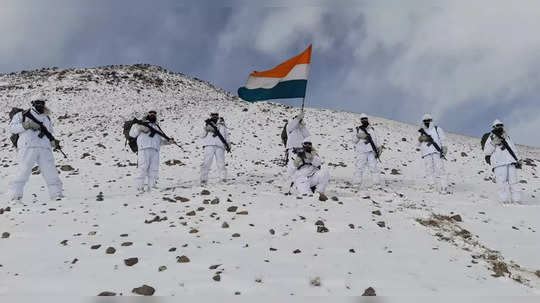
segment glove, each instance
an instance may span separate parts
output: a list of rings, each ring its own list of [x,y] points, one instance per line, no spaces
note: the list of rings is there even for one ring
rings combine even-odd
[[[28,120],[23,122],[23,128],[27,130],[30,129],[36,131],[40,130],[41,128],[41,126],[35,122],[31,120]]]
[[[520,160],[514,164],[517,170],[518,169],[522,169],[522,160]]]
[[[486,157],[485,155],[485,160],[488,165],[491,165],[491,161],[490,160],[491,156],[487,155]]]
[[[52,146],[53,150],[57,150],[61,148],[60,146],[60,142],[58,140],[54,140],[50,142],[51,144],[51,148]]]
[[[205,131],[208,132],[214,133],[213,132],[215,131],[213,127],[207,124],[205,127]]]
[[[429,140],[429,139],[426,135],[422,134],[418,139],[418,141],[421,143],[430,141]]]
[[[361,140],[364,139],[368,138],[367,137],[367,136],[364,132],[359,130],[356,135],[357,138]]]
[[[446,146],[444,146],[441,148],[442,152],[442,155],[444,158],[447,154],[448,150]]]
[[[147,127],[143,125],[138,125],[138,127],[139,131],[145,133],[149,133],[150,131],[151,130]]]
[[[380,156],[382,154],[383,148],[382,146],[381,146],[377,148],[377,155]]]
[[[170,145],[175,143],[175,142],[174,138],[170,138],[170,140],[166,140],[165,143],[166,145]]]

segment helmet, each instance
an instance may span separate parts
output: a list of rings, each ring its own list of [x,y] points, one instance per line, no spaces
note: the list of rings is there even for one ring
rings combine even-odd
[[[429,120],[433,120],[432,116],[428,113],[424,114],[422,117],[422,121]]]
[[[495,119],[492,124],[492,127],[494,127],[498,125],[503,125],[503,124],[499,119]]]
[[[361,113],[360,115],[360,119],[368,119],[368,117],[365,113]]]

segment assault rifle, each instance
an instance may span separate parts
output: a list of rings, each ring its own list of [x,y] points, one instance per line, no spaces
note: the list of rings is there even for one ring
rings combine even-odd
[[[380,155],[377,149],[372,137],[371,136],[367,131],[367,129],[362,127],[358,127],[357,130],[357,132],[359,128],[360,129],[366,134],[366,138],[370,144],[375,154],[375,158],[380,161]]]
[[[502,136],[492,132],[494,135],[500,139],[503,146],[510,154],[516,161],[516,165],[515,163],[516,168],[521,169],[521,164],[519,160],[514,152],[511,148],[508,143]]]
[[[145,126],[146,127],[150,130],[150,137],[154,137],[156,134],[160,136],[166,140],[171,142],[183,150],[185,150],[178,143],[164,133],[161,129],[156,123],[156,126],[160,129],[158,130],[156,129],[151,126],[148,122],[140,120],[134,117],[133,122],[133,123]]]
[[[24,112],[23,113],[23,117],[25,117],[31,120],[40,126],[40,132],[38,135],[39,138],[43,138],[45,135],[49,141],[53,144],[54,150],[54,151],[58,151],[65,157],[63,158],[67,158],[67,155],[63,152],[58,140],[57,141],[54,137],[44,125],[44,124],[32,115],[29,110]]]
[[[211,126],[214,130],[215,135],[216,135],[225,146],[225,148],[227,152],[231,152],[230,146],[223,136],[219,131],[219,130],[215,124],[209,119],[205,120],[205,122],[206,124]]]
[[[436,143],[431,135],[427,134],[423,128],[420,128],[419,131],[422,135],[424,135],[428,138],[428,142],[434,146],[436,150],[440,153],[440,157],[445,160],[447,160],[445,156],[443,154],[441,147]]]

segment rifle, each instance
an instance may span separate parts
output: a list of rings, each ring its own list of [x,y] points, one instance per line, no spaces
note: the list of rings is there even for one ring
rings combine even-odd
[[[220,141],[224,144],[227,152],[230,152],[231,150],[229,145],[223,136],[219,131],[216,125],[209,119],[208,119],[204,121],[206,124],[211,126],[214,130],[215,131],[215,135],[219,137]]]
[[[184,150],[178,143],[171,138],[164,134],[164,133],[159,126],[159,125],[155,124],[158,126],[159,130],[157,130],[151,126],[150,126],[148,122],[143,121],[136,118],[134,118],[133,120],[133,124],[134,123],[145,126],[146,127],[150,130],[150,137],[154,137],[156,133],[157,134],[168,141],[170,141],[177,146],[183,150]]]
[[[360,129],[366,134],[368,142],[369,142],[375,154],[375,158],[380,162],[381,162],[379,153],[377,149],[373,140],[373,139],[369,133],[368,133],[366,128],[358,127],[357,130],[357,132],[359,128]]]
[[[445,156],[444,156],[440,146],[436,143],[431,135],[427,134],[423,128],[420,128],[419,131],[422,135],[424,135],[428,137],[428,142],[434,146],[436,150],[440,153],[440,157],[445,160],[447,160]]]
[[[55,142],[57,147],[55,147],[54,151],[59,151],[65,157],[63,158],[67,158],[67,155],[63,152],[58,140],[56,140],[52,134],[49,131],[43,124],[43,123],[36,118],[31,114],[29,110],[28,110],[23,113],[23,117],[24,117],[28,118],[40,126],[40,132],[38,135],[39,138],[43,138],[43,136],[46,136],[48,140],[52,143],[53,142]]]
[[[518,159],[516,155],[512,149],[510,147],[507,141],[501,136],[493,132],[492,132],[494,135],[500,139],[505,149],[507,149],[510,154],[516,161],[516,168],[521,168],[521,164],[520,164]]]

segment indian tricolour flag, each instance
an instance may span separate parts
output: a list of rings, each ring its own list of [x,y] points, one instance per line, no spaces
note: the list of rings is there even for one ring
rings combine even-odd
[[[245,86],[238,89],[238,96],[244,100],[252,102],[272,99],[293,98],[304,98],[305,96],[308,76],[311,59],[312,46],[310,44],[307,49],[300,54],[280,64],[272,69],[264,71],[251,73]]]

